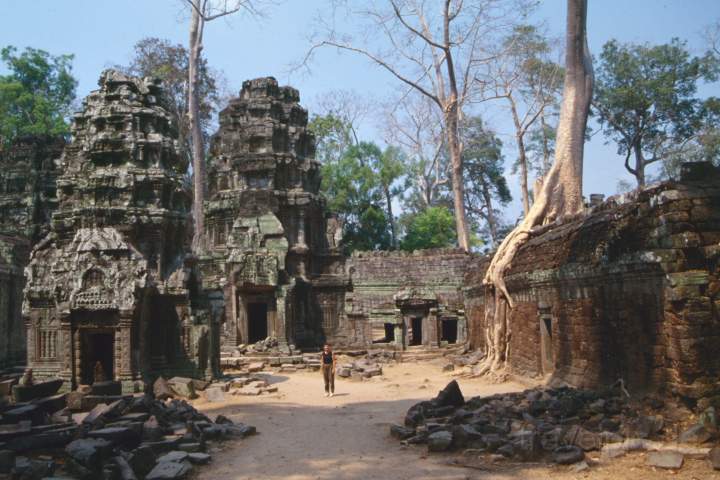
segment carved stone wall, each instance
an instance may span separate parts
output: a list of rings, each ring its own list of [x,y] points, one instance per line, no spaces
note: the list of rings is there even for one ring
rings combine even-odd
[[[461,250],[425,250],[413,252],[355,252],[349,260],[348,265],[352,281],[352,293],[347,294],[345,308],[352,334],[351,343],[358,345],[385,344],[402,348],[414,345],[438,346],[443,342],[460,343],[465,342],[467,329],[461,289],[464,274],[471,256]]]
[[[57,204],[55,190],[57,171],[55,163],[60,157],[64,143],[63,138],[41,137],[21,137],[7,147],[0,147],[0,366],[23,363],[25,359],[25,332],[21,314],[22,294],[24,283],[23,271],[28,261],[31,246],[49,230],[49,219]]]
[[[74,386],[92,381],[92,370],[98,362],[107,375],[122,382],[125,390],[139,389],[158,372],[179,370],[198,375],[212,376],[216,357],[211,316],[200,310],[191,266],[186,256],[190,197],[181,180],[186,168],[178,149],[177,130],[163,103],[163,90],[158,80],[133,78],[108,69],[101,76],[98,90],[91,92],[72,121],[73,140],[65,149],[60,162],[61,174],[57,180],[58,209],[52,217],[50,233],[34,247],[26,273],[23,312],[28,334],[28,362],[37,376],[60,376]]]
[[[340,226],[326,214],[324,200],[319,193],[319,165],[315,158],[314,136],[307,130],[308,113],[299,105],[299,91],[290,87],[280,87],[273,77],[244,81],[239,97],[232,99],[219,116],[220,129],[212,138],[208,171],[208,200],[206,204],[205,254],[200,259],[203,287],[208,292],[221,292],[224,299],[223,344],[229,348],[270,337],[276,338],[282,350],[289,351],[295,346],[315,346],[340,334],[343,296],[347,286],[342,257],[336,239]]]
[[[507,276],[508,288],[517,305],[510,315],[510,366],[520,373],[551,376],[578,386],[598,386],[623,378],[631,389],[660,388],[691,398],[720,393],[720,358],[717,354],[720,342],[720,172],[709,164],[685,164],[683,180],[649,187],[633,196],[611,198],[586,217],[556,227],[532,239],[521,248]],[[471,345],[477,348],[484,348],[484,310],[487,302],[481,283],[489,258],[476,259],[466,276],[465,303],[470,323]]]

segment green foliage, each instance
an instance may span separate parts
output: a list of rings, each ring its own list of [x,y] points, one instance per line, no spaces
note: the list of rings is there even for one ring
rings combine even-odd
[[[448,208],[441,206],[430,207],[419,213],[413,216],[408,225],[406,234],[400,245],[401,250],[411,251],[421,249],[450,247],[457,244],[457,235],[455,227],[455,220],[453,215]]]
[[[71,114],[72,103],[75,98],[77,82],[71,73],[72,55],[51,56],[48,52],[28,47],[18,56],[16,47],[9,46],[0,50],[0,56],[10,74],[0,76],[0,143],[7,143],[22,135],[65,135],[69,133],[69,125],[66,120]]]
[[[314,133],[316,138],[316,159],[323,164],[326,164],[338,161],[351,145],[356,143],[353,129],[351,124],[340,116],[332,112],[325,115],[315,115],[310,121],[307,128]]]
[[[468,216],[476,231],[483,237],[486,243],[497,243],[501,226],[500,213],[496,206],[506,206],[512,199],[504,173],[504,158],[502,154],[502,142],[492,131],[488,129],[480,117],[470,117],[463,125],[461,133],[465,147],[463,154],[463,164],[464,168],[466,209]]]
[[[702,100],[696,97],[699,80],[713,81],[717,79],[718,62],[710,53],[700,57],[692,57],[682,41],[674,38],[670,43],[656,46],[628,44],[621,44],[614,40],[604,44],[596,74],[595,96],[593,105],[606,138],[617,143],[618,153],[626,157],[626,169],[637,177],[639,185],[643,183],[645,165],[667,159],[676,147],[689,141],[702,127],[708,116]],[[635,156],[634,166],[630,164],[630,156]]]
[[[142,39],[135,44],[133,57],[127,66],[118,66],[117,68],[131,75],[142,77],[157,77],[163,80],[165,106],[172,114],[177,122],[181,144],[185,153],[187,162],[191,161],[192,149],[189,117],[187,116],[189,51],[182,44],[172,44],[169,40],[150,37]],[[199,98],[200,124],[206,145],[214,127],[213,122],[214,114],[219,110],[222,100],[220,92],[221,74],[209,68],[206,60],[201,58],[199,65],[199,79],[198,86]]]
[[[335,122],[333,118],[326,118],[319,122],[317,118],[312,123],[313,131],[327,150],[323,156],[321,189],[328,201],[328,207],[343,220],[343,242],[345,250],[349,252],[356,250],[385,250],[393,247],[391,210],[388,203],[400,192],[395,185],[398,178],[403,173],[403,164],[398,151],[390,148],[383,151],[373,143],[366,142],[350,145],[339,151],[335,150],[343,139],[342,132],[348,132],[343,122]],[[321,126],[330,127],[320,131]],[[328,145],[337,145],[332,150]]]

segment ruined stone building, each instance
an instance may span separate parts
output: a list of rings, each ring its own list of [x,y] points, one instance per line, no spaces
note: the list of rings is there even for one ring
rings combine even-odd
[[[234,98],[220,114],[220,128],[212,139],[208,169],[208,200],[206,204],[206,253],[199,259],[203,286],[216,308],[223,308],[222,343],[229,348],[274,337],[279,342],[281,350],[289,351],[294,347],[314,347],[325,341],[339,341],[347,333],[342,312],[344,292],[347,286],[343,257],[338,244],[339,227],[335,219],[327,215],[324,199],[320,195],[319,163],[314,159],[315,150],[314,137],[307,129],[308,113],[299,104],[299,92],[291,87],[279,87],[274,77],[245,81],[239,98]]]
[[[522,374],[543,375],[578,386],[594,387],[611,383],[622,377],[630,389],[661,389],[691,398],[720,394],[720,219],[720,171],[708,163],[684,164],[682,180],[648,187],[628,198],[612,198],[597,207],[586,217],[566,223],[532,239],[520,249],[506,277],[507,286],[517,305],[509,314],[511,333],[509,362],[512,369]],[[465,282],[464,301],[470,325],[471,346],[484,349],[485,331],[484,311],[486,300],[481,282],[490,259],[478,258],[468,268]]]
[[[49,234],[34,247],[27,273],[23,313],[27,329],[27,362],[38,377],[60,377],[73,386],[92,383],[94,372],[101,367],[105,377],[121,381],[126,392],[139,388],[151,372],[178,371],[207,376],[213,374],[213,323],[194,309],[193,277],[186,261],[190,197],[182,179],[187,167],[179,153],[176,130],[169,113],[163,107],[163,93],[158,81],[129,77],[111,70],[102,73],[98,89],[89,95],[72,121],[72,142],[65,147],[61,160],[61,173],[57,180],[58,209],[52,217]]]
[[[55,190],[57,171],[55,163],[60,157],[64,143],[63,138],[37,137],[21,137],[5,148],[0,147],[0,366],[19,364],[25,360],[25,330],[21,316],[22,294],[24,283],[24,269],[27,264],[32,245],[48,232],[50,215],[57,205]]]
[[[346,294],[345,314],[349,320],[349,344],[363,346],[371,345],[404,348],[411,346],[438,346],[442,344],[464,343],[467,338],[467,327],[462,298],[462,282],[470,257],[465,251],[455,249],[408,252],[355,252],[348,261],[352,290]]]
[[[92,382],[96,366],[131,391],[159,373],[210,376],[216,373],[221,349],[237,351],[239,346],[272,338],[282,353],[312,350],[327,340],[341,348],[404,348],[469,342],[473,348],[484,349],[486,293],[481,281],[490,259],[450,249],[413,252],[357,252],[347,259],[341,251],[341,223],[328,212],[320,192],[320,173],[313,136],[307,129],[308,113],[299,103],[299,92],[268,77],[249,81],[222,112],[210,146],[204,241],[199,256],[189,255],[190,194],[181,181],[187,168],[178,152],[177,133],[164,104],[160,84],[107,71],[73,120],[73,141],[63,149],[62,140],[22,140],[0,155],[0,364],[23,354],[20,303],[23,267],[36,240],[26,273],[22,313],[27,333],[27,361],[38,377],[59,376],[73,386]],[[708,164],[688,164],[681,180],[648,187],[634,194],[602,201],[580,218],[550,228],[522,246],[507,276],[507,286],[517,305],[509,314],[511,371],[593,387],[623,378],[631,389],[658,388],[695,398],[720,392],[720,172]]]

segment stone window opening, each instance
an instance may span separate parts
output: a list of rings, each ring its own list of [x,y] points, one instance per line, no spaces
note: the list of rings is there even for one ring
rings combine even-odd
[[[458,335],[458,319],[443,319],[441,322],[441,341],[447,342],[449,344],[456,344]]]
[[[539,317],[540,339],[540,347],[541,365],[543,374],[551,374],[554,370],[554,354],[552,337],[553,327],[553,319],[551,315],[544,314]]]
[[[267,318],[268,308],[267,303],[261,302],[254,302],[247,305],[248,325],[248,343],[252,344],[266,339],[268,336],[268,323]]]
[[[42,329],[37,331],[37,341],[38,357],[42,360],[54,360],[57,356],[57,331],[53,330]]]
[[[376,325],[373,329],[373,336],[375,337],[372,341],[373,344],[386,344],[395,342],[395,325],[392,323],[383,323],[382,326]]]
[[[98,363],[101,368],[103,378],[107,380],[114,380],[114,348],[115,344],[113,332],[105,331],[95,332],[89,331],[82,334],[81,356],[81,377],[83,384],[90,385],[94,383],[98,370],[99,372]]]
[[[412,317],[410,324],[411,329],[408,333],[409,340],[408,344],[411,346],[418,346],[423,344],[423,331],[422,333],[423,317]]]

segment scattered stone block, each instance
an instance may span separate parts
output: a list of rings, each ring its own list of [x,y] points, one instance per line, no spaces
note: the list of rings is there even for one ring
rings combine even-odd
[[[178,480],[186,477],[192,467],[189,462],[160,462],[146,475],[146,480]]]
[[[713,469],[720,470],[720,446],[716,446],[709,451],[708,455],[708,459]]]
[[[206,389],[205,392],[206,400],[209,402],[223,402],[225,399],[225,394],[224,396],[226,390],[223,387],[213,386]]]
[[[192,464],[197,465],[205,465],[209,463],[211,459],[211,455],[204,453],[199,452],[195,452],[188,455],[188,459]]]
[[[434,452],[439,452],[448,450],[452,444],[453,438],[452,434],[448,431],[441,430],[433,433],[428,436],[427,439],[428,450]]]
[[[166,382],[169,386],[178,396],[187,398],[192,399],[197,397],[195,392],[194,383],[191,378],[179,377],[174,377]]]
[[[682,467],[684,461],[684,457],[682,453],[671,451],[656,451],[647,453],[647,465],[665,469],[678,469]]]

